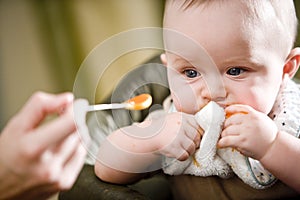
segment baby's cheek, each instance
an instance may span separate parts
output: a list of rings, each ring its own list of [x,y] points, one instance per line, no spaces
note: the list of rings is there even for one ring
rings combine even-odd
[[[194,88],[189,85],[185,83],[180,84],[182,85],[174,85],[178,87],[173,87],[171,88],[172,94],[172,98],[177,111],[184,112],[190,114],[194,114],[199,111],[199,101],[202,99],[198,97],[197,98],[198,94],[194,91],[196,91]]]
[[[185,96],[181,96],[183,97],[180,97],[180,101],[179,102],[178,98],[173,98],[174,105],[177,111],[182,112],[189,114],[194,114],[198,112],[199,111],[199,107],[197,101],[197,100],[192,97]]]
[[[248,105],[252,107],[254,109],[258,111],[266,114],[269,113],[273,106],[275,99],[275,98],[270,97],[270,96],[266,90],[265,93],[259,89],[255,90],[256,89],[241,89],[240,91],[242,92],[235,94],[234,98],[236,103],[241,104]]]

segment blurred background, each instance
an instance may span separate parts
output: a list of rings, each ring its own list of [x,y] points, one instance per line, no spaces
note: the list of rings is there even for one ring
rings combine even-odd
[[[0,126],[1,130],[10,117],[19,109],[34,92],[40,90],[55,93],[66,91],[72,91],[75,77],[78,70],[81,64],[87,56],[97,45],[110,37],[123,31],[135,28],[152,27],[161,27],[164,0],[0,0],[0,114]],[[105,85],[101,84],[101,93],[97,102],[105,98],[113,87],[115,78],[125,73],[128,69],[138,65],[144,62],[159,52],[148,50],[141,52],[137,52],[122,57],[117,63],[113,63],[116,69],[104,82],[110,82]]]
[[[97,45],[110,37],[123,31],[135,28],[152,27],[161,27],[163,10],[164,0],[0,0],[0,121],[0,126],[1,130],[10,117],[19,109],[34,92],[40,90],[48,92],[55,93],[66,91],[72,91],[75,77],[78,70],[81,64],[86,57]],[[148,51],[137,52],[123,57],[116,65],[114,72],[106,79],[102,82],[109,84],[101,84],[100,91],[97,101],[100,101],[106,97],[114,86],[115,82],[115,77],[121,76],[129,69],[146,61],[159,53],[154,50],[146,50]],[[297,8],[299,8],[299,1],[295,0]],[[298,40],[296,45],[300,45]]]

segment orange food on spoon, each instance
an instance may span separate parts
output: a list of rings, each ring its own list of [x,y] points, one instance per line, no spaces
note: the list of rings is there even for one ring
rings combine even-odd
[[[142,94],[137,96],[136,96],[124,102],[126,105],[127,103],[126,109],[133,110],[140,110],[148,108],[152,103],[152,99],[151,95],[147,94]]]

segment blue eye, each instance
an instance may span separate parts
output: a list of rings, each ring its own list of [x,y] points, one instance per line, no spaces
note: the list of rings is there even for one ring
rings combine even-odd
[[[245,70],[241,68],[233,67],[235,68],[231,68],[225,73],[231,76],[238,76],[242,73],[246,71]]]
[[[184,74],[189,78],[195,78],[201,75],[195,70],[189,69],[185,70],[184,69]]]

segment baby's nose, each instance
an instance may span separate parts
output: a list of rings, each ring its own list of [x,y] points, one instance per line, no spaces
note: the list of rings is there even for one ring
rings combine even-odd
[[[221,102],[225,100],[226,96],[226,91],[225,86],[222,80],[223,79],[221,79],[217,77],[213,77],[215,78],[206,79],[206,84],[205,88],[203,88],[202,94],[203,98],[209,99],[210,101]]]

